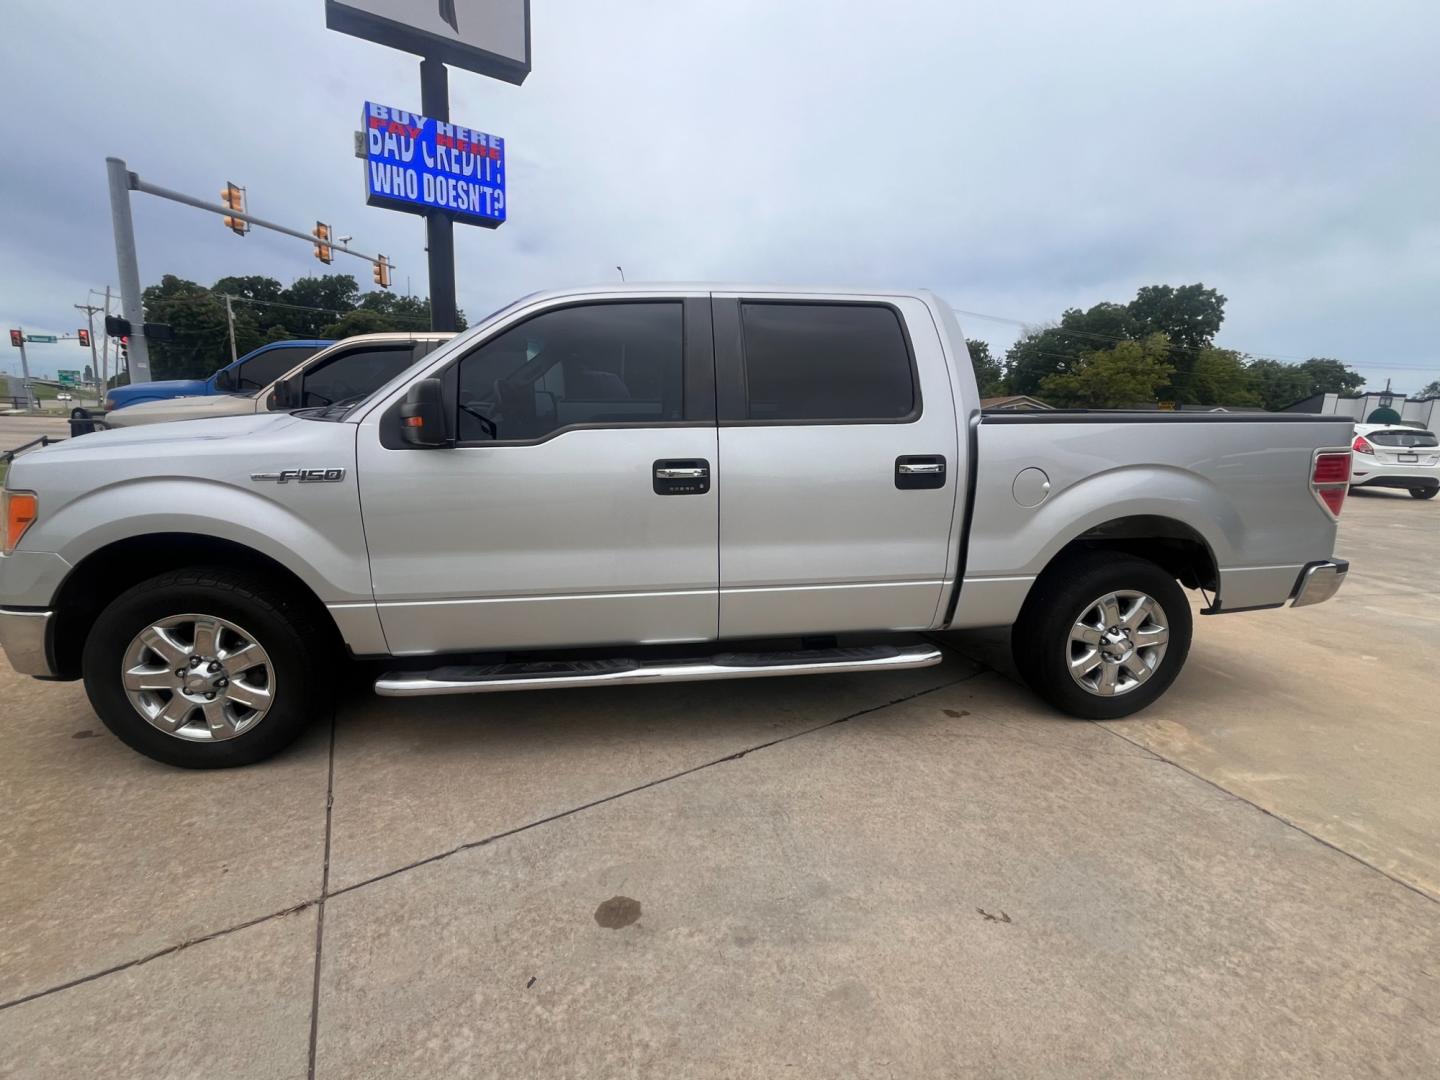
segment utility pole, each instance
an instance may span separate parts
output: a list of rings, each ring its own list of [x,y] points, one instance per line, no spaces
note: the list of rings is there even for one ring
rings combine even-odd
[[[93,316],[100,308],[87,304],[78,304],[73,306],[86,312],[89,335],[89,343],[92,356],[91,375],[99,376],[100,372],[96,350],[93,323]],[[103,399],[104,389],[102,384],[97,395],[97,407]]]
[[[455,331],[458,327],[454,259],[453,221],[445,211],[430,210],[425,214],[432,329],[440,331]],[[444,123],[449,123],[448,74],[445,63],[433,57],[425,57],[420,63],[421,95],[421,110],[424,115]]]
[[[26,407],[28,413],[36,410],[36,400],[30,380],[30,374],[25,346],[25,334],[22,326],[19,335],[19,344],[22,372],[22,380],[26,394]]]
[[[225,303],[231,360],[232,364],[237,360],[237,354],[232,298],[231,294],[225,294]]]
[[[109,336],[107,331],[102,344],[101,377],[102,401],[104,394],[108,394],[108,372]],[[105,291],[105,305],[104,312],[107,320],[111,313],[111,287],[107,285]]]
[[[121,295],[121,311],[132,327],[129,345],[129,363],[133,382],[148,382],[151,378],[147,343],[144,334],[144,315],[129,193],[134,185],[132,176],[123,160],[108,156],[106,161],[115,245]]]

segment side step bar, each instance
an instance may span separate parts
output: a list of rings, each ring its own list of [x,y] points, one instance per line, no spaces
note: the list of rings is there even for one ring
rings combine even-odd
[[[926,667],[941,663],[942,652],[931,644],[871,646],[759,653],[725,653],[701,659],[654,661],[623,659],[556,661],[442,667],[426,672],[389,672],[377,679],[374,690],[382,696],[403,697],[649,683],[892,670]]]

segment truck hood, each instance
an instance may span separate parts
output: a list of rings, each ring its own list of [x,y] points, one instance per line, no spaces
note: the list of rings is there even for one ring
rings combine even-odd
[[[123,408],[137,401],[148,401],[155,398],[171,398],[190,395],[204,395],[208,389],[208,381],[200,379],[188,379],[184,380],[166,380],[132,384],[113,388],[106,395],[107,399],[113,401],[115,409]]]
[[[118,428],[165,422],[173,420],[253,414],[257,411],[257,399],[247,395],[217,394],[219,395],[180,397],[144,402],[115,411],[107,421]]]
[[[171,446],[179,453],[186,444],[211,443],[265,433],[273,434],[288,426],[306,421],[298,420],[289,414],[268,412],[211,418],[203,423],[184,421],[151,424],[98,432],[54,443],[32,452],[38,458],[74,454],[122,454],[127,457],[142,456],[169,458]]]

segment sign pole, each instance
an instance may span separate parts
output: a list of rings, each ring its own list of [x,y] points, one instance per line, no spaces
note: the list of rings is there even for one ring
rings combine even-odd
[[[132,325],[129,346],[129,365],[132,382],[148,382],[151,378],[148,349],[143,330],[144,315],[130,201],[130,191],[133,185],[132,176],[123,160],[108,156],[106,160],[116,253],[120,285],[122,314]]]
[[[22,370],[22,379],[26,394],[26,406],[27,412],[33,412],[36,407],[36,400],[30,379],[30,374],[25,346],[25,334],[22,326],[20,332],[19,345]]]
[[[426,213],[426,230],[432,329],[439,331],[456,331],[458,327],[454,258],[453,220],[443,211],[431,210]],[[424,115],[445,123],[449,123],[448,74],[444,63],[432,57],[425,57],[420,64],[421,88],[421,110]]]

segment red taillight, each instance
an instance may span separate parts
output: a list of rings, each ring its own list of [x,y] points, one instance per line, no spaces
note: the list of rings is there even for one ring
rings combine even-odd
[[[1338,518],[1346,496],[1351,473],[1351,451],[1324,451],[1316,454],[1313,461],[1311,487],[1317,499],[1333,517]]]
[[[1354,452],[1373,455],[1374,451],[1373,447],[1364,436],[1357,435],[1354,440],[1352,448]]]
[[[1312,480],[1315,485],[1348,483],[1350,476],[1351,457],[1350,453],[1331,452],[1318,454],[1314,461]]]

